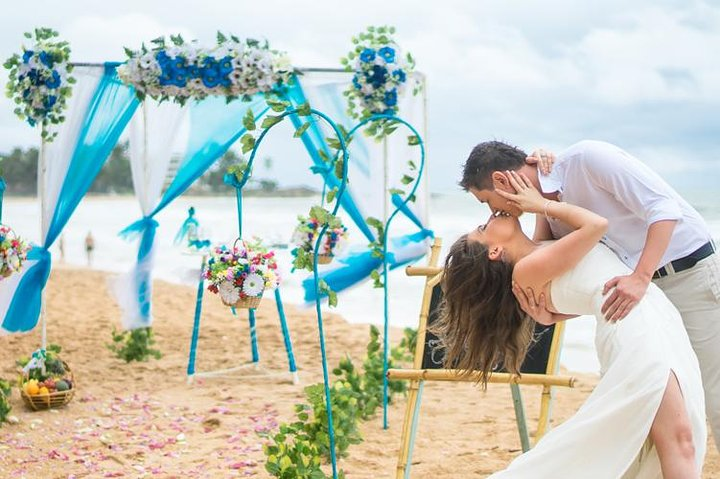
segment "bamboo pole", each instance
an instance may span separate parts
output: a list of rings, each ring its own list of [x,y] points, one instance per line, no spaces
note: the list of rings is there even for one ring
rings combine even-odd
[[[405,271],[407,276],[435,276],[443,271],[442,267],[432,266],[408,266]]]
[[[542,390],[540,413],[535,438],[536,443],[542,438],[547,431],[552,413],[552,407],[554,392],[550,385],[545,385]],[[564,334],[565,322],[560,322],[555,324],[546,372],[548,374],[557,374],[559,367],[559,358],[562,345],[562,339]]]
[[[408,396],[401,435],[401,442],[395,477],[402,479],[406,476],[409,459],[411,452],[410,447],[412,442],[413,426],[419,409],[420,391],[420,380],[410,380]],[[427,277],[425,286],[420,311],[414,360],[413,364],[415,368],[422,368],[426,331],[433,289],[439,278],[434,283],[435,278]],[[431,247],[428,263],[431,266],[436,265],[438,261],[442,242],[441,238],[435,238]]]
[[[479,373],[473,373],[467,376],[462,376],[462,371],[458,370],[442,369],[388,369],[388,376],[390,379],[405,380],[422,380],[437,381],[460,382],[474,382],[478,381]],[[526,374],[518,375],[507,373],[494,372],[488,378],[488,383],[499,383],[533,385],[547,385],[567,387],[575,387],[576,378],[572,376],[549,375],[543,374]]]

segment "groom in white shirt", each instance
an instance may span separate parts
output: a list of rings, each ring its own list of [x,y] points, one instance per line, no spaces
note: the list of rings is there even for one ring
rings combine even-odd
[[[465,164],[460,185],[493,210],[519,214],[495,189],[514,192],[504,172],[510,170],[524,173],[546,198],[578,205],[600,214],[609,220],[609,228],[603,240],[634,272],[630,275],[613,278],[606,283],[604,293],[610,292],[601,310],[609,321],[621,320],[641,300],[651,280],[661,288],[681,313],[684,324],[699,360],[705,392],[706,410],[718,450],[720,451],[720,261],[703,218],[663,180],[647,166],[617,146],[604,142],[587,140],[577,143],[555,157],[549,152],[540,149],[529,157],[519,149],[497,141],[481,143],[474,148]],[[536,215],[535,241],[561,237],[570,232],[567,226],[547,216]],[[532,295],[515,288],[514,292],[524,310],[536,320],[549,313],[544,309],[544,297],[536,304]]]

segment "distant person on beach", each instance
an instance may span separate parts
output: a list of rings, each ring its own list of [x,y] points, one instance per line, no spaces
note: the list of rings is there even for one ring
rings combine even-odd
[[[533,302],[541,302],[538,296],[544,297],[545,314],[537,314],[540,323],[548,325],[580,315],[596,316],[596,347],[603,374],[590,396],[574,415],[542,437],[532,449],[516,458],[505,470],[492,475],[490,479],[573,478],[699,479],[703,464],[707,438],[704,396],[699,365],[678,311],[657,286],[651,284],[623,321],[607,321],[603,304],[607,282],[632,272],[607,246],[599,242],[608,230],[608,219],[578,206],[542,197],[527,176],[509,170],[503,174],[510,190],[496,193],[505,200],[503,207],[516,213],[529,212],[564,222],[569,232],[557,241],[536,242],[524,235],[517,216],[498,210],[482,225],[455,241],[446,259],[442,283],[444,298],[437,323],[432,327],[445,351],[444,364],[469,373],[477,371],[483,384],[501,361],[507,371],[518,374],[532,339],[534,320],[522,310],[513,290],[523,289]]]
[[[87,263],[88,267],[92,267],[93,253],[95,246],[95,241],[90,231],[89,231],[85,238],[85,247],[87,258]]]
[[[493,212],[505,211],[513,215],[521,214],[500,192],[513,192],[506,171],[513,171],[525,174],[546,200],[558,200],[586,208],[607,218],[610,225],[602,240],[632,271],[609,279],[604,286],[602,312],[608,321],[615,322],[624,319],[643,297],[652,282],[663,291],[679,311],[700,365],[705,393],[706,411],[717,447],[720,452],[720,262],[708,228],[700,214],[683,199],[658,175],[637,159],[617,146],[604,142],[587,140],[576,143],[555,157],[551,152],[540,149],[528,156],[522,150],[498,141],[483,142],[473,149],[465,165],[460,185],[480,201],[488,204]],[[539,241],[563,237],[573,230],[570,226],[542,212],[536,215],[536,224],[533,240]],[[515,288],[515,293],[524,311],[541,324],[549,315],[544,305],[544,296],[534,298]]]
[[[59,239],[58,246],[60,254],[60,262],[63,263],[65,262],[65,251],[64,234],[61,234],[60,238]]]

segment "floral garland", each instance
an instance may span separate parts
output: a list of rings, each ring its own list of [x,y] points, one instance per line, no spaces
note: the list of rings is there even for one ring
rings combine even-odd
[[[352,84],[344,93],[348,100],[348,114],[353,118],[363,120],[375,114],[395,114],[399,110],[398,101],[408,87],[412,85],[414,96],[420,91],[420,84],[411,77],[416,65],[410,52],[404,56],[392,37],[396,30],[393,26],[370,27],[366,31],[352,38],[355,48],[340,60],[347,72],[354,72]]]
[[[231,249],[224,245],[214,248],[203,275],[210,283],[207,290],[220,295],[225,304],[232,304],[241,299],[252,297],[261,297],[266,288],[274,288],[278,286],[280,281],[274,252],[266,250],[257,239],[255,242],[248,243],[242,242],[241,246],[235,246]]]
[[[298,246],[292,253],[297,257],[299,250],[311,255],[314,251],[315,244],[318,235],[323,226],[323,222],[326,216],[325,210],[316,206],[311,208],[309,217],[298,215],[298,224],[293,234],[292,242]],[[344,245],[348,237],[347,229],[341,222],[339,218],[335,218],[330,223],[319,249],[319,254],[324,255],[335,255],[340,248]]]
[[[181,35],[171,35],[169,44],[161,37],[151,41],[153,46],[149,48],[143,44],[139,52],[125,48],[128,59],[126,64],[118,68],[118,74],[125,83],[134,87],[138,97],[141,101],[147,96],[160,101],[173,100],[183,105],[190,98],[199,100],[211,95],[227,97],[228,101],[241,97],[247,99],[257,93],[269,93],[279,85],[288,83],[293,72],[288,56],[284,53],[271,49],[268,43],[250,39],[242,40],[233,35],[228,38],[218,31],[216,47],[203,49],[194,42],[186,43]]]
[[[25,260],[27,259],[27,254],[30,248],[26,241],[16,236],[13,230],[9,227],[4,225],[0,225],[0,279],[9,277],[14,273],[21,271]]]
[[[72,93],[71,85],[76,81],[70,74],[72,67],[69,63],[70,49],[68,42],[56,40],[58,32],[48,28],[36,28],[33,33],[24,33],[25,38],[33,40],[34,44],[29,49],[22,45],[22,54],[14,54],[5,61],[4,67],[9,70],[9,80],[6,87],[8,97],[17,105],[13,112],[20,118],[32,126],[41,125],[42,138],[48,142],[53,140],[58,133],[49,131],[50,125],[58,125],[65,120],[63,112],[67,105],[67,99]]]

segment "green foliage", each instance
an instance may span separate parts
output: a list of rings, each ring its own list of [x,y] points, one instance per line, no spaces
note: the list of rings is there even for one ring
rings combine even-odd
[[[8,81],[6,85],[6,95],[15,105],[14,112],[19,118],[33,126],[37,125],[41,126],[42,139],[50,143],[58,133],[50,128],[65,121],[63,114],[72,91],[71,85],[77,81],[70,75],[73,66],[69,64],[70,47],[68,42],[58,40],[59,33],[49,28],[36,28],[32,33],[26,32],[23,36],[34,43],[29,47],[22,46],[22,54],[14,54],[2,64],[8,71]],[[31,63],[24,63],[24,55],[30,56]],[[32,68],[32,75],[22,71],[28,67]]]
[[[385,239],[385,224],[378,219],[373,217],[369,217],[365,219],[367,224],[376,231],[375,240],[368,245],[371,253],[371,257],[383,260],[384,256],[384,250],[383,246]],[[380,272],[377,270],[373,270],[370,275],[370,276],[373,281],[373,286],[376,288],[382,288],[384,285]]]
[[[61,346],[54,344],[49,344],[46,349],[45,356],[45,371],[43,372],[42,368],[30,368],[27,375],[29,379],[35,379],[39,381],[44,381],[53,376],[60,376],[66,373],[62,360],[58,357],[62,350]],[[31,358],[26,356],[16,360],[16,365],[23,368],[30,362]]]
[[[237,181],[242,181],[245,175],[249,165],[250,164],[246,161],[242,159],[236,163],[226,168],[226,172],[231,175],[235,176]]]
[[[328,422],[323,384],[315,384],[305,388],[306,403],[295,405],[296,421],[280,425],[278,432],[264,435],[270,442],[263,447],[267,458],[265,469],[274,477],[285,479],[323,479],[327,477],[321,468],[321,459],[330,459]],[[360,420],[365,420],[373,416],[382,403],[383,363],[380,331],[372,325],[362,373],[355,367],[350,357],[346,356],[332,372],[336,378],[331,387],[332,412],[337,454],[342,457],[347,455],[349,447],[362,441],[358,426]],[[403,340],[390,351],[389,368],[411,360],[412,356],[408,347],[414,343],[415,330],[407,327]],[[402,381],[389,381],[389,398],[406,391],[407,386]],[[345,475],[340,471],[340,478]]]
[[[9,399],[11,392],[11,386],[9,382],[0,378],[0,427],[7,419],[7,417],[12,409],[9,403]]]
[[[15,148],[7,155],[0,155],[0,165],[2,168],[2,175],[6,181],[7,187],[5,194],[33,195],[37,194],[38,161],[38,148],[30,148],[26,150],[19,148]]]
[[[162,358],[162,353],[158,350],[151,347],[156,343],[153,337],[153,332],[151,327],[145,327],[127,331],[118,331],[113,327],[112,336],[113,343],[107,345],[108,349],[116,354],[116,356],[128,363],[132,361],[146,361],[151,357],[158,359]]]

